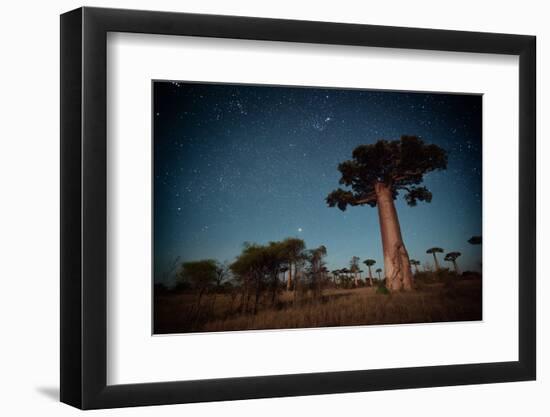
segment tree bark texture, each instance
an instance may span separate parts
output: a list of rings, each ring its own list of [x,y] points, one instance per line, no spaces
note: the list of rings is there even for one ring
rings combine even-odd
[[[379,182],[375,186],[383,249],[385,274],[387,282],[386,287],[391,291],[412,290],[413,286],[413,280],[408,253],[403,242],[399,223],[391,189],[386,184]]]

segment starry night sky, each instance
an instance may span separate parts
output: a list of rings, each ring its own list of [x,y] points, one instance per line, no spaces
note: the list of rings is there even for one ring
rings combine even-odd
[[[348,208],[345,212],[327,206],[325,196],[339,186],[338,163],[351,158],[351,152],[357,145],[373,143],[380,139],[394,140],[405,134],[420,136],[425,142],[438,144],[448,152],[448,169],[426,175],[424,183],[433,193],[433,201],[409,208],[400,196],[396,203],[404,241],[410,256],[424,264],[434,259],[425,250],[434,246],[463,253],[457,262],[462,270],[480,270],[481,246],[473,246],[466,242],[472,235],[482,235],[482,169],[481,144],[482,97],[477,95],[468,95],[243,85],[154,81],[153,85],[154,155],[154,273],[156,282],[169,280],[171,266],[179,255],[179,262],[209,258],[232,261],[241,251],[243,242],[265,243],[293,236],[304,239],[309,249],[324,244],[329,252],[326,259],[329,270],[348,267],[351,256],[376,259],[376,267],[384,268],[377,209],[366,206]]]

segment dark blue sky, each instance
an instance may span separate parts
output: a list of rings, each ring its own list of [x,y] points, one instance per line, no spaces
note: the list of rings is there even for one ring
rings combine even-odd
[[[433,192],[433,201],[409,208],[400,196],[396,203],[405,244],[411,257],[430,264],[433,258],[425,250],[435,245],[464,255],[457,260],[461,269],[480,270],[481,247],[468,244],[467,240],[474,235],[481,235],[481,201],[482,173],[481,140],[482,97],[474,95],[388,92],[384,91],[281,87],[173,82],[154,82],[154,268],[156,281],[166,280],[170,266],[178,256],[183,261],[209,258],[232,261],[240,252],[244,241],[262,243],[291,236],[303,238],[309,248],[325,245],[328,251],[327,262],[329,270],[348,266],[351,256],[376,259],[378,267],[383,268],[383,262],[377,209],[366,206],[348,208],[345,212],[326,206],[325,196],[339,185],[338,163],[351,158],[351,152],[357,145],[373,143],[380,139],[394,140],[405,134],[420,136],[425,142],[438,144],[448,152],[448,169],[426,175],[424,184]]]

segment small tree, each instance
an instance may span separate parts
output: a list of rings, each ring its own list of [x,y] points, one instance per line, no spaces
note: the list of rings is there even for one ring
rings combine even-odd
[[[418,260],[412,259],[410,260],[411,266],[412,264],[415,268],[415,273],[418,274],[419,272],[418,265],[419,267],[420,263]]]
[[[344,287],[347,288],[349,287],[351,283],[350,271],[348,268],[344,268],[339,271],[344,282]]]
[[[366,259],[366,260],[362,262],[368,267],[369,275],[369,284],[372,288],[373,284],[373,280],[371,268],[376,262],[375,260],[371,259]]]
[[[327,250],[325,246],[322,245],[317,248],[309,251],[308,258],[310,265],[309,271],[311,275],[311,280],[312,288],[316,297],[321,296],[321,286],[323,275],[324,266],[325,266],[323,259],[327,254]]]
[[[228,262],[220,263],[222,262],[216,262],[216,286],[218,290],[222,287],[224,283],[229,277],[229,266]]]
[[[187,283],[190,288],[196,293],[197,297],[195,304],[198,312],[200,306],[201,300],[205,292],[215,284],[218,276],[218,264],[215,260],[209,259],[200,261],[184,262],[181,266],[181,268],[177,275],[178,281]]]
[[[454,267],[454,269],[457,275],[461,274],[457,265],[456,259],[461,256],[461,253],[459,252],[449,252],[451,253],[447,253],[444,259],[445,261],[452,262]]]
[[[249,301],[252,295],[254,296],[253,313],[256,314],[259,300],[261,292],[266,288],[266,280],[269,276],[269,269],[271,266],[271,260],[272,252],[268,250],[265,246],[246,243],[241,253],[230,266],[232,272],[242,280],[242,312],[247,313]]]
[[[294,274],[298,276],[298,266],[303,258],[304,257],[305,243],[302,239],[294,238],[287,238],[282,242],[283,250],[285,254],[288,264],[288,271],[287,290],[290,291],[295,287],[293,279],[293,266],[294,268]]]
[[[356,288],[358,286],[358,282],[357,275],[360,268],[359,269],[359,264],[360,258],[356,256],[353,256],[350,261],[350,272],[353,274],[354,278],[354,284]]]
[[[425,252],[433,255],[436,272],[437,271],[441,270],[440,269],[439,263],[437,258],[436,253],[442,253],[445,251],[441,248],[437,247],[432,247]]]
[[[447,153],[435,144],[428,145],[416,136],[402,136],[399,140],[391,141],[381,140],[373,144],[357,146],[352,153],[352,159],[339,164],[338,169],[341,173],[340,184],[351,188],[347,190],[339,188],[330,193],[326,199],[329,207],[337,207],[344,212],[349,205],[354,206],[367,205],[378,208],[387,284],[387,288],[391,291],[402,290],[411,290],[413,286],[413,279],[408,255],[403,240],[394,201],[400,192],[404,192],[404,198],[409,206],[415,206],[418,201],[431,202],[432,193],[425,187],[420,185],[424,179],[424,175],[435,170],[447,169]]]
[[[382,279],[381,276],[382,269],[381,268],[377,268],[376,271],[376,272],[378,275],[378,279],[380,280]]]

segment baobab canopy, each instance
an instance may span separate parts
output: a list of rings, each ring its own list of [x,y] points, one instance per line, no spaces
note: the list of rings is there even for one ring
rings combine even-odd
[[[422,182],[425,174],[435,170],[447,169],[447,152],[435,144],[426,144],[419,138],[415,136],[402,136],[400,140],[389,141],[381,140],[374,144],[360,145],[352,152],[352,159],[339,164],[338,169],[341,174],[340,184],[350,187],[352,190],[337,189],[327,196],[326,201],[330,207],[336,206],[343,211],[350,205],[362,205],[367,204],[373,207],[377,204],[375,185],[381,183],[390,188],[395,199],[400,191],[405,192],[404,197],[408,205],[415,206],[418,201],[430,202],[432,198],[431,192],[424,186],[419,186]]]
[[[468,244],[469,243],[473,245],[480,245],[482,242],[482,237],[480,236],[473,236],[468,240]]]
[[[446,255],[444,259],[446,261],[453,261],[457,259],[457,258],[461,256],[461,253],[459,252],[451,252],[447,254]]]

